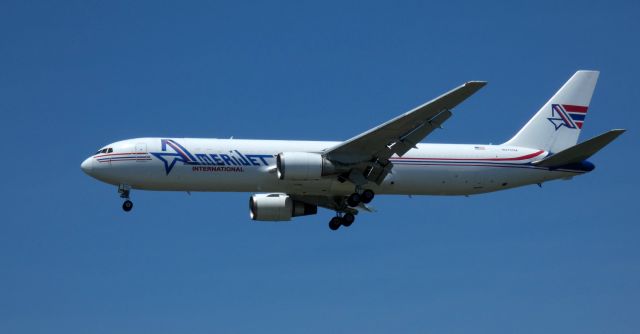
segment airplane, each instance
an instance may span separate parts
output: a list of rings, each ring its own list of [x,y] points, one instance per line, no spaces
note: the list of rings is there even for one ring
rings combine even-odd
[[[319,207],[337,212],[328,224],[331,230],[351,226],[360,211],[375,211],[369,205],[376,195],[471,195],[491,192],[560,179],[568,179],[591,171],[596,167],[587,159],[621,135],[626,130],[614,129],[578,144],[578,140],[599,74],[598,71],[579,70],[575,73],[510,140],[500,145],[472,144],[442,144],[420,143],[424,138],[450,118],[455,107],[487,84],[482,81],[470,81],[432,100],[346,141],[311,141],[169,138],[135,138],[108,144],[81,163],[81,169],[87,174],[103,182],[117,186],[123,201],[122,210],[129,212],[133,206],[130,195],[132,189],[165,191],[234,192],[250,192],[249,213],[253,221],[288,221],[295,217],[317,214]]]

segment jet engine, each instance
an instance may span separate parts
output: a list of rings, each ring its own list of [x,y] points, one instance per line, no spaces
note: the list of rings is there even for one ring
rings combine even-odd
[[[323,158],[320,154],[303,152],[285,152],[277,155],[276,164],[277,162],[277,175],[280,180],[317,180],[321,178],[322,174],[322,170]]]
[[[317,180],[324,176],[334,174],[337,172],[336,167],[333,163],[325,158],[320,154],[316,153],[300,152],[284,152],[278,154],[276,159],[277,169],[277,175],[280,180],[295,180],[299,181],[310,180]]]
[[[288,194],[258,194],[251,196],[249,204],[250,208],[250,219],[258,221],[289,221],[293,217],[317,214],[317,206],[293,200]]]

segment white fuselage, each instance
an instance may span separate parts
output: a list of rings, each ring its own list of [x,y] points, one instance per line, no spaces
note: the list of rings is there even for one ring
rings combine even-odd
[[[295,195],[347,195],[354,192],[354,185],[349,182],[341,182],[334,176],[308,181],[294,181],[280,180],[275,173],[276,155],[283,152],[320,152],[341,143],[322,141],[247,140],[232,139],[154,138],[137,138],[118,142],[108,145],[110,153],[99,153],[87,159],[82,165],[83,170],[99,180],[116,185],[126,184],[136,189],[176,191],[253,192],[285,193]],[[434,144],[418,144],[417,148],[409,151],[402,157],[392,156],[393,170],[380,185],[371,184],[366,186],[379,194],[450,195],[465,195],[489,192],[578,175],[589,170],[578,168],[564,168],[552,169],[534,166],[530,163],[541,159],[550,154],[545,151],[519,147],[496,145]]]

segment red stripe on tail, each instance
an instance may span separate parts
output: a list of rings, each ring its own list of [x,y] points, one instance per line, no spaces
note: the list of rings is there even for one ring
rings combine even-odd
[[[588,107],[586,106],[568,105],[564,104],[566,105],[563,105],[564,109],[568,112],[585,113],[587,113]]]

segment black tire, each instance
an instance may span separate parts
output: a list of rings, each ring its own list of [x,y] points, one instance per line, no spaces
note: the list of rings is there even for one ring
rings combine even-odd
[[[355,215],[354,215],[351,213],[346,213],[342,218],[342,225],[345,225],[343,226],[348,227],[352,225],[355,220]]]
[[[125,212],[128,212],[132,210],[133,206],[133,205],[132,201],[128,200],[127,200],[123,203],[122,207]]]
[[[334,231],[338,229],[342,223],[340,218],[339,217],[335,217],[331,219],[329,223],[329,228]]]
[[[366,204],[370,203],[373,199],[375,197],[375,193],[371,190],[369,189],[365,189],[367,190],[364,190],[361,196],[361,201]]]
[[[360,194],[356,193],[352,193],[347,199],[347,204],[351,207],[357,207],[360,203],[361,202],[361,198]]]

